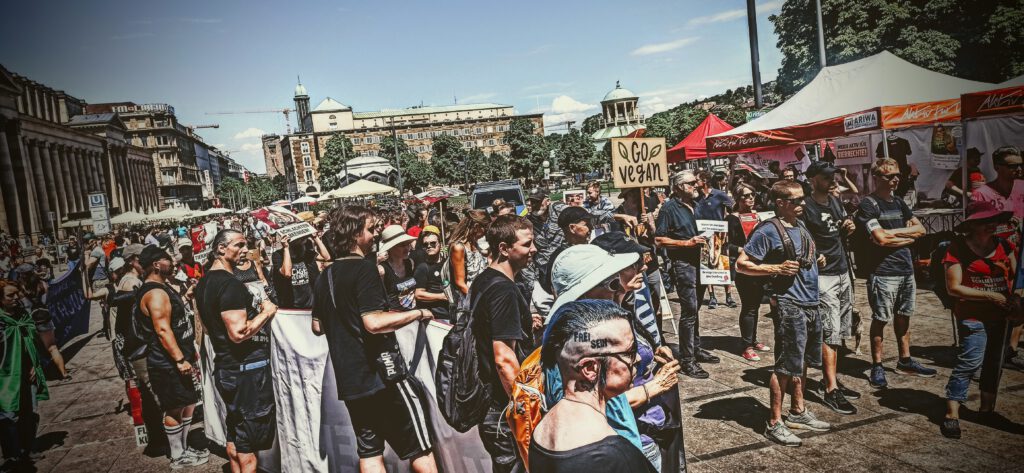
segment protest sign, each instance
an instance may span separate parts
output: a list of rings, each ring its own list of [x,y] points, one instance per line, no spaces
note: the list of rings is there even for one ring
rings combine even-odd
[[[840,167],[853,165],[868,164],[872,163],[872,158],[870,154],[871,146],[871,135],[863,135],[854,137],[835,139],[835,165]]]
[[[208,248],[204,250],[194,254],[194,259],[197,263],[204,264],[206,263],[206,261],[210,254],[212,249]]]
[[[303,222],[299,223],[293,224],[277,229],[275,232],[279,238],[283,238],[287,237],[291,241],[295,241],[303,237],[309,236],[315,234],[315,229],[308,223]]]
[[[627,188],[662,186],[667,186],[669,174],[667,160],[665,138],[621,138],[612,140],[611,146],[612,152],[611,167],[615,186],[620,189]]]
[[[723,254],[729,225],[726,221],[710,220],[696,220],[697,230],[707,239],[707,243],[701,247],[700,282],[704,285],[732,285],[731,274],[729,267],[728,255]]]
[[[55,329],[55,333],[58,346],[63,346],[71,340],[88,332],[91,305],[90,301],[86,300],[80,274],[81,270],[79,259],[69,263],[69,269],[62,275],[50,282],[47,291],[47,304]]]

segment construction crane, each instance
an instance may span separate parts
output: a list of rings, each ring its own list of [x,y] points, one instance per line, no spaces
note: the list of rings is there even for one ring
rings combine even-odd
[[[571,121],[566,121],[555,123],[549,126],[545,126],[544,129],[545,132],[558,130],[563,128],[567,133],[571,129],[576,122],[569,120]]]
[[[292,134],[290,123],[290,114],[296,111],[293,109],[285,108],[283,109],[274,109],[252,110],[234,111],[212,112],[206,112],[205,115],[229,115],[242,114],[265,113],[282,113],[285,120],[287,134]]]

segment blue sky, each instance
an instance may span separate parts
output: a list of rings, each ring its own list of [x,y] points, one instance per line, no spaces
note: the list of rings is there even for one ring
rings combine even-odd
[[[600,100],[618,81],[640,96],[640,107],[648,115],[693,99],[751,83],[744,1],[605,1],[369,1],[65,1],[37,0],[8,6],[0,22],[0,62],[10,70],[90,102],[124,101],[170,103],[184,124],[220,123],[220,129],[199,130],[205,141],[225,149],[252,170],[264,171],[258,136],[263,132],[284,133],[284,119],[280,114],[204,115],[208,112],[291,107],[296,75],[300,75],[314,106],[327,95],[361,111],[426,104],[493,102],[514,105],[519,113],[545,111],[547,123],[581,119],[597,111]],[[762,80],[774,79],[781,59],[768,15],[779,11],[781,0],[758,0],[758,23]]]

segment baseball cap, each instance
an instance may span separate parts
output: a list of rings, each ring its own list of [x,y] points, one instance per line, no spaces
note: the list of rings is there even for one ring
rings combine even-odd
[[[189,239],[185,238],[180,238],[182,239],[178,239],[175,245],[175,249],[179,249],[182,247],[186,246],[191,247],[193,242]]]
[[[571,246],[558,255],[552,266],[552,289],[557,297],[549,313],[547,325],[551,326],[550,317],[555,314],[560,307],[566,303],[576,300],[593,288],[639,260],[639,253],[614,254],[593,244],[584,244]]]
[[[433,225],[427,225],[422,228],[421,234],[422,233],[432,233],[436,235],[440,235],[440,231],[438,227]]]
[[[529,195],[528,200],[542,201],[550,195],[547,189],[542,187],[538,188],[533,190]]]
[[[116,257],[109,262],[108,268],[110,271],[115,272],[125,266],[125,260],[120,257]]]
[[[1017,148],[1006,146],[998,149],[992,153],[992,158],[993,165],[1021,164],[1021,153]]]
[[[809,165],[805,173],[806,177],[813,177],[820,174],[826,177],[830,177],[836,173],[839,169],[826,161],[815,161]]]
[[[144,268],[161,259],[167,259],[173,261],[170,255],[162,249],[154,245],[147,245],[142,251],[139,257],[140,265]]]
[[[581,207],[566,207],[560,214],[558,218],[558,226],[563,229],[568,227],[569,224],[576,223],[585,220],[589,222],[592,218],[592,215],[585,209]]]
[[[126,260],[132,257],[139,257],[146,245],[134,243],[126,246],[122,252],[122,258]]]
[[[593,239],[590,243],[607,251],[612,254],[617,254],[636,253],[643,254],[652,250],[640,244],[626,235],[624,232],[618,231],[604,233]]]

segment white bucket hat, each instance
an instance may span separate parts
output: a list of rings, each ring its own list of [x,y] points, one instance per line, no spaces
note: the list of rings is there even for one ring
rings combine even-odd
[[[593,288],[638,261],[641,256],[637,253],[613,254],[595,245],[589,244],[572,246],[561,252],[554,262],[552,268],[552,288],[556,294],[556,299],[549,312],[548,318],[555,314],[561,305],[576,300]]]
[[[382,230],[379,252],[385,252],[397,245],[405,242],[417,240],[416,238],[409,235],[406,232],[400,225],[390,225]]]

